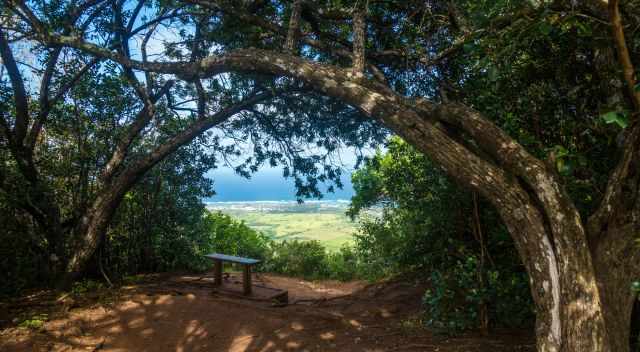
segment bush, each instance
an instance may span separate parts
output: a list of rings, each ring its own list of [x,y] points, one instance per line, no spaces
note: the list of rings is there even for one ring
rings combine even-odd
[[[488,320],[497,325],[512,327],[518,327],[533,323],[533,307],[527,292],[528,284],[522,275],[511,273],[511,277],[503,278],[499,271],[487,270],[484,286],[478,278],[479,268],[478,258],[470,256],[464,261],[459,261],[453,266],[445,270],[437,270],[432,273],[430,280],[431,288],[426,291],[423,298],[424,316],[425,325],[437,333],[453,334],[468,329],[478,327],[481,306],[485,305],[488,315]]]
[[[360,216],[364,210],[374,207],[382,207],[381,217],[360,217],[360,228],[355,237],[356,266],[359,274],[371,279],[412,271],[419,273],[432,273],[430,277],[423,277],[433,285],[423,297],[425,324],[434,331],[452,333],[471,328],[493,326],[522,326],[531,322],[533,314],[532,301],[524,271],[512,241],[495,210],[475,194],[453,182],[424,156],[399,138],[395,137],[389,140],[386,153],[379,152],[351,177],[355,191],[348,214],[353,217]]]
[[[338,252],[331,252],[327,254],[327,270],[329,278],[342,281],[347,281],[357,279],[363,277],[362,265],[357,254],[351,246],[347,245],[343,245]]]
[[[442,333],[454,333],[477,326],[480,305],[489,300],[488,288],[481,287],[477,276],[477,260],[473,257],[467,257],[465,262],[458,261],[455,266],[446,271],[433,271],[430,282],[433,288],[427,290],[423,298],[423,304],[425,311],[425,324],[433,330]]]
[[[220,212],[206,212],[205,221],[210,245],[205,251],[253,258],[265,262],[270,253],[270,246],[273,241],[267,236],[251,228],[241,221],[238,221]],[[258,270],[262,269],[263,264],[257,267]]]
[[[327,252],[324,246],[318,241],[306,241],[296,240],[277,242],[265,235],[250,228],[243,222],[235,220],[229,216],[219,212],[206,214],[205,221],[210,245],[204,251],[215,252],[258,259],[262,261],[255,270],[276,273],[308,279],[329,279],[350,280],[356,278],[357,256],[351,247],[345,246],[335,253]]]
[[[327,254],[325,249],[319,241],[302,241],[296,240],[288,241],[286,240],[281,242],[271,241],[269,248],[269,256],[265,264],[265,270],[272,272],[302,277],[306,279],[313,279],[326,278],[329,274],[327,262]]]

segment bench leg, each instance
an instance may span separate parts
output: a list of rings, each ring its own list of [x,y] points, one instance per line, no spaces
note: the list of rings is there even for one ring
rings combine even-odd
[[[251,266],[249,265],[243,265],[243,289],[244,295],[250,295],[252,291],[251,272]]]
[[[222,261],[218,260],[214,260],[214,285],[222,285]]]

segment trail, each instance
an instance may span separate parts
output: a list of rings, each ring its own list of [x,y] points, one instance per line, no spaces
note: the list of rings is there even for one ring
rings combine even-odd
[[[42,306],[49,299],[51,303],[51,316],[40,331],[9,326],[0,332],[0,351],[19,351],[227,351],[232,352],[259,351],[263,352],[292,351],[533,351],[532,336],[529,332],[515,331],[494,332],[488,338],[471,333],[455,338],[435,336],[419,326],[415,319],[420,310],[420,301],[425,287],[411,283],[397,281],[371,285],[362,283],[314,282],[271,275],[258,275],[254,278],[256,282],[289,290],[290,306],[276,307],[270,302],[249,300],[212,292],[210,276],[175,275],[171,276],[158,276],[147,282],[118,289],[116,294],[90,297],[80,301],[64,299],[57,302],[51,294],[45,293],[14,304]]]

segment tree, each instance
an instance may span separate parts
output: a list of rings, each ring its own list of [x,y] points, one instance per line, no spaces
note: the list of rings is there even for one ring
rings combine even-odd
[[[508,234],[493,208],[474,193],[454,183],[422,154],[395,136],[388,141],[385,153],[379,152],[365,162],[364,166],[353,174],[352,180],[355,192],[348,214],[354,218],[373,206],[382,206],[380,217],[359,216],[360,224],[354,247],[369,273],[378,277],[410,270],[429,278],[429,288],[423,299],[426,326],[447,333],[476,326],[488,333],[490,326],[524,326],[532,321],[532,304],[528,289],[528,280]]]
[[[172,60],[148,61],[146,55],[136,60],[126,49],[135,31],[121,23],[123,2],[104,2],[116,5],[107,26],[99,27],[112,35],[109,40],[89,37],[81,27],[66,19],[59,28],[53,20],[44,17],[36,4],[9,1],[15,35],[27,35],[49,50],[71,47],[94,60],[116,61],[136,88],[134,71],[194,82],[196,98],[204,95],[197,81],[232,73],[276,77],[274,81],[299,83],[306,92],[327,96],[358,109],[361,114],[384,125],[426,155],[459,182],[474,189],[496,208],[512,237],[531,280],[531,291],[537,310],[537,345],[539,351],[625,351],[629,349],[629,325],[636,295],[629,288],[632,280],[640,275],[639,254],[633,242],[638,226],[638,153],[640,125],[637,121],[638,101],[631,50],[636,49],[626,41],[618,1],[610,1],[606,9],[598,0],[573,6],[553,2],[535,6],[526,1],[510,6],[504,3],[442,2],[304,2],[240,2],[192,0],[154,4],[162,15],[180,9],[185,27],[194,29],[194,36],[185,33],[167,52]],[[451,101],[447,95],[459,82],[446,82],[451,64],[468,43],[484,42],[515,28],[528,28],[552,12],[559,19],[559,27],[567,18],[586,17],[588,29],[609,36],[609,23],[615,39],[609,42],[610,57],[618,57],[622,71],[623,107],[630,111],[628,125],[620,136],[620,149],[606,157],[615,159],[598,205],[591,214],[581,214],[554,166],[532,153],[484,114],[461,101]],[[128,187],[161,156],[169,153],[207,126],[202,122],[167,147],[161,146],[146,159],[125,168],[116,176],[109,176],[122,159],[116,152],[114,165],[105,167],[107,179],[114,177],[79,226],[84,238],[68,266],[74,273],[91,254],[114,205]],[[5,34],[0,49],[14,93],[14,107],[11,121],[5,116],[4,131],[15,159],[26,175],[34,174],[30,165],[30,139],[28,100]],[[142,117],[132,130],[137,133],[149,120],[157,90],[147,95],[143,89],[135,89],[144,104]],[[267,97],[263,93],[217,113],[225,117]],[[191,50],[192,56],[175,47],[188,42],[213,44],[205,51]],[[102,2],[89,1],[76,8],[93,9],[80,17],[91,22]],[[287,33],[299,34],[300,56],[290,44],[286,53],[280,50],[287,41]],[[29,187],[44,205],[49,203],[35,176]],[[280,24],[288,18],[300,20],[300,30],[289,30]],[[43,207],[51,219],[58,217],[52,207]],[[424,77],[431,85],[419,85]],[[144,7],[143,0],[132,8]],[[125,150],[130,138],[124,139]]]
[[[31,47],[34,58],[43,62],[42,70],[31,66],[29,74],[23,75],[14,56],[11,42],[20,42],[20,34],[24,29],[20,16],[24,10],[35,21],[39,21],[28,7],[21,7],[17,16],[4,7],[6,23],[15,24],[12,38],[0,32],[0,52],[6,72],[3,88],[12,92],[3,98],[2,143],[10,157],[3,167],[3,179],[14,171],[20,181],[4,183],[2,188],[5,196],[17,206],[32,216],[46,238],[53,277],[58,277],[63,287],[80,275],[104,238],[108,226],[124,196],[148,171],[179,148],[213,127],[237,140],[247,140],[253,144],[254,154],[237,167],[239,174],[248,175],[262,163],[284,164],[286,176],[295,177],[300,197],[319,194],[317,180],[334,179],[339,184],[340,169],[324,162],[338,146],[336,135],[367,133],[360,123],[355,129],[348,129],[348,121],[356,117],[351,108],[335,114],[335,103],[321,97],[323,107],[311,113],[300,113],[301,102],[312,103],[313,97],[300,98],[297,104],[287,103],[300,92],[295,83],[252,79],[231,75],[209,82],[208,93],[198,79],[182,83],[150,73],[144,75],[144,85],[128,66],[119,66],[60,47],[51,49],[47,45]],[[43,151],[52,141],[51,136],[41,133],[66,117],[67,99],[73,99],[74,106],[93,107],[90,102],[101,98],[111,101],[111,106],[102,105],[93,112],[100,114],[108,110],[112,129],[101,147],[105,154],[96,159],[97,169],[83,178],[91,191],[83,196],[83,201],[71,205],[72,209],[65,209],[57,200],[59,193],[50,174],[43,174],[42,163],[48,156]],[[146,61],[148,44],[161,21],[174,21],[182,16],[179,9],[159,10],[155,18],[135,27],[146,2],[142,1],[130,12],[125,10],[123,2],[98,5],[90,2],[79,5],[75,2],[43,4],[36,10],[48,13],[47,22],[38,24],[40,29],[69,33],[73,27],[85,34],[93,30],[110,30],[109,47],[127,57],[131,51],[127,42],[137,33],[141,33],[141,45],[136,49]],[[83,81],[89,75],[99,75],[105,72],[110,85],[98,85],[107,96],[95,96]],[[240,151],[233,145],[218,145],[219,137],[212,136],[211,146],[226,162]],[[282,124],[271,118],[274,111],[264,104],[269,97],[271,105],[286,106],[290,119]],[[24,83],[25,77],[39,77],[38,96],[31,100],[30,87]],[[296,140],[318,143],[316,153],[307,154]],[[333,113],[333,118],[344,122],[339,129],[318,118]],[[190,44],[191,60],[197,60],[203,47]],[[308,127],[309,123],[318,125],[313,135]],[[97,142],[96,135],[89,134],[90,143]],[[90,124],[94,121],[84,115],[85,121]],[[369,137],[381,134],[374,132]]]

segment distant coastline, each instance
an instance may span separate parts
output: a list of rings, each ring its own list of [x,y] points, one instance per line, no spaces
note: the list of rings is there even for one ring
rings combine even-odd
[[[206,200],[203,202],[207,205],[223,204],[244,203],[269,203],[286,204],[290,204],[303,205],[309,203],[313,204],[332,203],[340,203],[349,204],[351,200],[345,199],[330,199],[326,200],[322,199],[320,200],[306,200],[301,204],[294,200],[244,200],[222,201],[218,201]]]
[[[214,183],[214,189],[217,193],[212,197],[203,199],[204,202],[240,202],[263,201],[285,201],[296,202],[296,190],[293,179],[289,178],[283,178],[281,170],[271,168],[262,170],[252,175],[250,179],[240,177],[231,170],[225,169],[214,170],[207,175]],[[303,201],[306,203],[316,201],[349,201],[355,192],[351,183],[351,173],[345,173],[342,178],[343,189],[334,188],[334,192],[327,192],[330,184],[322,183],[318,185],[323,196],[321,199],[311,199]]]
[[[344,215],[349,207],[350,201],[342,199],[336,200],[310,200],[303,203],[299,203],[295,201],[287,200],[269,200],[247,201],[211,201],[205,202],[206,208],[212,211],[221,211],[233,215],[237,215],[241,213],[253,212],[260,213],[320,213],[329,212]]]

